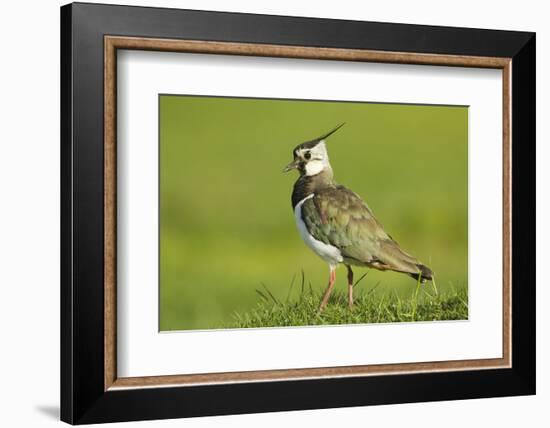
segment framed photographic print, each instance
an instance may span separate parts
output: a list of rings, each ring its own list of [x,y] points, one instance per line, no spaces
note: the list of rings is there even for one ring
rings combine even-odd
[[[62,420],[74,424],[535,394],[535,37],[533,33],[75,3],[61,8],[61,173],[62,211],[61,354]]]

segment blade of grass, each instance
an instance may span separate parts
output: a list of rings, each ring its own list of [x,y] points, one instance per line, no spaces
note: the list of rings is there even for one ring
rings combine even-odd
[[[280,303],[271,292],[266,285],[262,282],[261,284],[264,289],[268,294],[271,298],[275,304],[279,305]]]
[[[415,321],[416,319],[417,300],[421,282],[421,276],[419,273],[418,277],[416,289],[414,295],[413,306],[412,317],[412,321]]]
[[[354,288],[358,285],[360,281],[364,279],[368,274],[371,271],[368,271],[362,275],[353,285]]]
[[[370,295],[381,283],[381,281],[378,281],[375,285],[375,286],[370,289],[366,294],[366,296]]]
[[[290,286],[285,300],[285,303],[288,303],[291,293],[295,280],[296,276],[296,274],[294,274],[292,278]]]
[[[304,293],[305,279],[305,274],[303,268],[301,270],[301,287],[300,298],[300,302],[302,302],[302,298]]]
[[[434,288],[435,295],[437,296],[439,294],[438,291],[435,280],[435,275],[432,275],[432,280],[431,280],[433,288]]]
[[[269,301],[268,297],[260,290],[259,289],[255,289],[256,293],[258,293],[263,300],[267,302]]]
[[[377,322],[380,322],[380,317],[382,309],[382,305],[385,299],[385,296],[382,296],[379,303],[378,307],[377,318]]]

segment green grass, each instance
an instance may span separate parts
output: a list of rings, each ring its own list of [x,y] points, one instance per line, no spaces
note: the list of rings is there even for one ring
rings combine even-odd
[[[284,299],[277,297],[265,286],[257,290],[259,300],[254,308],[248,311],[234,313],[232,322],[227,323],[226,328],[248,328],[321,325],[353,324],[453,320],[468,320],[468,292],[466,286],[449,288],[443,293],[438,293],[431,283],[423,284],[412,288],[409,297],[404,297],[394,292],[385,294],[373,293],[380,283],[368,288],[356,285],[354,291],[354,306],[352,310],[348,309],[347,294],[340,290],[333,292],[328,305],[320,314],[318,310],[322,294],[304,283],[303,276],[298,297],[292,298],[290,290]]]

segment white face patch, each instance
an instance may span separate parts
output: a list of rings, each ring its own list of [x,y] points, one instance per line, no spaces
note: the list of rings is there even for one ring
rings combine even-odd
[[[305,171],[307,176],[311,176],[316,175],[323,171],[325,169],[325,165],[320,161],[309,161],[305,166]]]
[[[305,168],[306,175],[309,176],[317,175],[324,170],[330,167],[329,159],[325,143],[323,140],[314,147],[310,149],[301,149],[298,154],[306,161]],[[305,154],[309,152],[309,156],[308,160]]]

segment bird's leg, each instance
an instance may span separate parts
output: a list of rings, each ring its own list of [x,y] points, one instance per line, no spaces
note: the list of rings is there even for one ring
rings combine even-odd
[[[350,265],[346,265],[348,273],[347,272],[348,286],[348,298],[349,308],[352,309],[353,307],[353,272]]]
[[[335,282],[336,276],[336,267],[334,266],[330,266],[330,270],[329,281],[328,286],[325,292],[321,303],[319,309],[319,314],[324,309],[327,304],[333,287]]]

